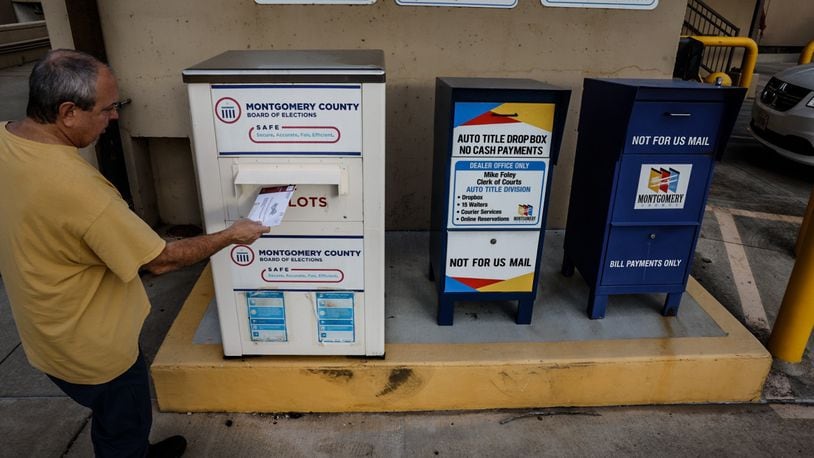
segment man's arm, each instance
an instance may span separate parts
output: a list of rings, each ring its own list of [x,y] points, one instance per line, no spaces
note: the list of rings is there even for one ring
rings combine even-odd
[[[263,234],[269,232],[270,228],[258,222],[247,219],[240,219],[224,230],[216,233],[194,237],[168,242],[163,251],[155,258],[143,266],[147,270],[153,274],[158,275],[173,271],[192,264],[207,258],[228,245],[235,244],[251,244]]]

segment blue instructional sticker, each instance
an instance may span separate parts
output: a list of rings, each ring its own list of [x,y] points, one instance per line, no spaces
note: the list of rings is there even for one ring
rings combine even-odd
[[[284,292],[262,291],[246,292],[246,297],[248,309],[248,316],[251,340],[262,342],[287,342],[287,331],[286,326]]]
[[[316,296],[318,319],[318,332],[319,342],[326,343],[351,343],[355,342],[354,308],[354,293],[350,292],[337,292],[325,293],[317,292]]]

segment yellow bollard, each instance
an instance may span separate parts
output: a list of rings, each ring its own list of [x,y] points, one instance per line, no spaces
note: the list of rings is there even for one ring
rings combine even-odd
[[[703,43],[705,47],[713,46],[728,47],[743,47],[745,50],[743,62],[743,67],[741,70],[741,77],[738,86],[748,88],[750,87],[755,66],[757,61],[758,49],[756,42],[750,38],[746,37],[732,37],[710,36],[691,36],[689,37]]]
[[[811,40],[806,46],[803,50],[799,58],[798,63],[799,65],[806,64],[812,62],[812,57],[814,57],[814,40]]]
[[[814,225],[808,224],[800,238],[803,242],[798,253],[778,315],[772,330],[768,345],[770,351],[774,357],[792,363],[799,363],[802,359],[809,339],[814,328]]]
[[[807,232],[807,229],[811,221],[814,216],[811,215],[814,214],[814,190],[813,188],[810,197],[809,202],[807,206],[801,226],[798,233],[798,237],[795,245],[794,252],[796,256],[800,251],[804,242],[804,237]]]

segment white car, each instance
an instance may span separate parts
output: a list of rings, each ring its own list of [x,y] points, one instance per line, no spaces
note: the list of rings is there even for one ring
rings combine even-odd
[[[789,68],[774,75],[766,85],[753,105],[750,131],[753,137],[761,143],[781,155],[799,163],[814,165],[814,63]]]

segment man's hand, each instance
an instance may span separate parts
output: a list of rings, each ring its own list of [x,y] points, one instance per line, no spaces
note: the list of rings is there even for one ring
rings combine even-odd
[[[154,259],[142,266],[152,273],[158,275],[176,270],[207,258],[227,246],[233,244],[250,244],[257,240],[261,235],[270,231],[269,227],[263,225],[259,222],[243,218],[233,223],[229,228],[213,234],[205,235],[169,242],[161,253]]]
[[[232,244],[250,244],[257,240],[261,235],[270,232],[270,227],[263,225],[259,222],[244,218],[241,218],[233,223],[231,226],[224,231],[230,238]]]

